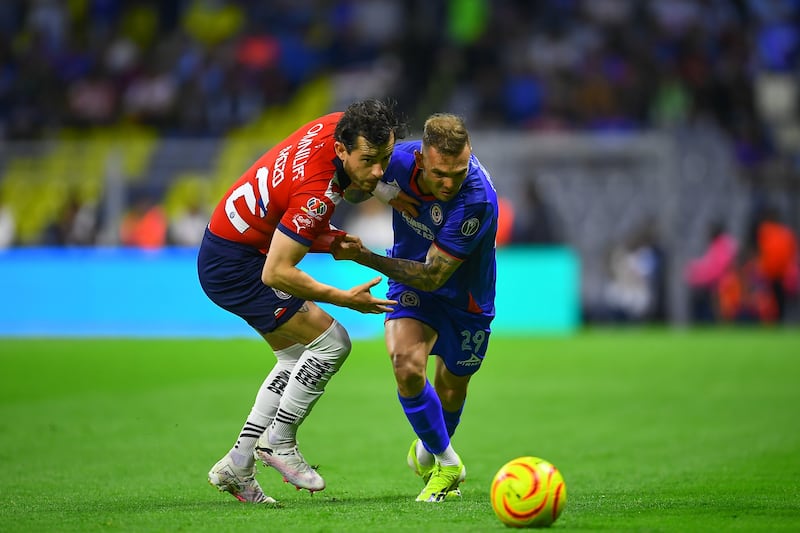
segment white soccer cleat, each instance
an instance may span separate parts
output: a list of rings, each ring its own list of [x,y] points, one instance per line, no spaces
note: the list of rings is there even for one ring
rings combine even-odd
[[[259,484],[255,479],[256,469],[255,464],[250,468],[238,468],[231,460],[228,454],[214,465],[208,474],[208,482],[222,492],[228,492],[241,502],[250,503],[276,503],[275,499],[264,494]]]
[[[324,479],[317,473],[315,468],[308,464],[299,450],[296,443],[287,447],[280,447],[269,444],[265,436],[259,440],[254,453],[255,457],[263,462],[265,466],[273,467],[280,472],[286,482],[290,483],[299,489],[306,489],[313,493],[325,489]]]

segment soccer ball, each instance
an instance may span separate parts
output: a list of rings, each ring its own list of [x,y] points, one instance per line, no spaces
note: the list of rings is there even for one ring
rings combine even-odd
[[[512,527],[548,527],[557,519],[563,510],[567,499],[566,487],[563,477],[556,467],[541,458],[528,456],[514,459],[502,466],[493,478],[490,495],[493,509],[498,518],[505,524]]]

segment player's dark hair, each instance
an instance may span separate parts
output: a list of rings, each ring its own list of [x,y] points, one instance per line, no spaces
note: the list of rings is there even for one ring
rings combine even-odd
[[[396,113],[394,102],[374,99],[367,99],[352,103],[346,108],[335,129],[334,138],[344,144],[349,154],[356,146],[357,138],[361,135],[373,148],[388,143],[393,131],[396,140],[403,138],[406,134],[407,128],[401,117]]]
[[[470,142],[469,134],[463,118],[457,115],[445,113],[437,113],[429,117],[425,122],[423,131],[422,140],[423,145],[434,148],[443,155],[454,156],[460,155],[464,149]]]

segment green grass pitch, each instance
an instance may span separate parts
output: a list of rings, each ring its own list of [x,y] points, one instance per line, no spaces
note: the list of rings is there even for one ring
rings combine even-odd
[[[412,501],[422,485],[404,463],[412,433],[398,405],[389,363],[381,340],[355,342],[352,354],[298,434],[306,459],[318,465],[329,487],[313,497],[282,482],[276,472],[260,467],[258,478],[267,493],[281,501],[278,507],[245,505],[209,487],[206,471],[232,445],[274,356],[258,340],[62,340],[0,339],[0,532],[107,531],[445,532],[506,530],[490,510],[489,484],[498,467],[518,455],[536,455],[551,461],[563,472],[568,490],[567,506],[554,531],[800,531],[800,333],[796,330],[747,330],[617,330],[586,331],[569,338],[493,338],[483,369],[474,377],[462,424],[453,441],[469,469],[461,501],[429,506]]]

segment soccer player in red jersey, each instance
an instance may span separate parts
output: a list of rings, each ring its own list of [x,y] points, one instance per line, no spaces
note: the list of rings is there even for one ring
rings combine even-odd
[[[387,166],[394,147],[403,129],[390,104],[371,99],[350,104],[345,111],[327,115],[306,124],[262,155],[227,191],[214,210],[198,253],[198,270],[201,286],[212,302],[244,319],[267,341],[278,360],[259,389],[252,408],[234,446],[210,469],[209,482],[220,490],[228,492],[241,501],[257,503],[272,502],[255,479],[255,456],[280,472],[285,479],[298,487],[318,492],[326,487],[323,478],[306,462],[297,447],[296,432],[350,352],[351,344],[347,330],[314,302],[324,302],[373,314],[389,311],[396,301],[373,297],[369,290],[380,282],[380,276],[346,290],[321,283],[297,267],[308,251],[328,251],[332,239],[331,216],[346,189],[371,194]]]

